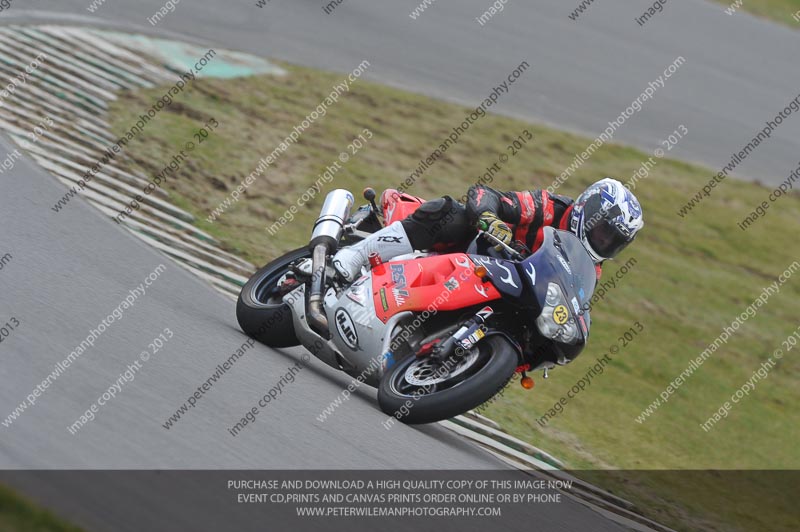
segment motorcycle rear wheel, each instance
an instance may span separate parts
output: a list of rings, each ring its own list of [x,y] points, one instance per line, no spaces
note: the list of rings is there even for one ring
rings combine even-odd
[[[378,402],[383,412],[407,424],[419,424],[436,422],[459,415],[484,403],[501,390],[512,377],[518,364],[518,353],[506,339],[500,336],[490,336],[479,343],[457,361],[454,366],[446,367],[436,363],[430,357],[420,358],[412,356],[405,358],[389,369],[383,376],[378,389]],[[447,369],[446,375],[441,368]]]

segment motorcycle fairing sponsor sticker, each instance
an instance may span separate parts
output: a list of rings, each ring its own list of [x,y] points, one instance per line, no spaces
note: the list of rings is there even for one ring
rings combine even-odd
[[[559,254],[557,257],[559,261],[565,270],[568,274],[572,275],[572,272],[570,267],[567,261]]]
[[[467,350],[471,349],[475,344],[485,336],[485,332],[482,328],[478,328],[470,335],[459,342],[459,345],[462,349]]]
[[[453,277],[449,278],[444,284],[445,288],[449,291],[451,292],[455,290],[459,287],[459,284],[457,280]]]
[[[490,317],[494,314],[494,309],[490,306],[486,306],[477,312],[477,316],[482,320],[484,321]]]
[[[346,294],[348,298],[365,308],[366,304],[367,292],[362,280],[361,284],[353,284],[348,290]]]
[[[573,297],[571,301],[572,306],[576,315],[580,314],[580,307],[578,303],[577,298]]]
[[[359,350],[358,340],[359,341],[355,325],[351,317],[348,312],[341,308],[336,311],[334,318],[338,334],[347,346],[354,350]]]
[[[402,307],[405,303],[406,299],[409,295],[409,291],[406,290],[407,282],[405,271],[405,266],[402,264],[391,264],[390,268],[392,276],[392,282],[396,284],[392,289],[392,294],[396,304],[398,307]]]
[[[392,293],[395,303],[398,307],[402,307],[406,303],[406,299],[409,295],[409,292],[407,290],[403,290],[396,287],[392,288]]]
[[[400,288],[405,288],[407,284],[405,273],[405,266],[402,264],[391,264],[390,268],[392,275],[391,277],[393,282]]]
[[[387,298],[386,293],[386,288],[381,288],[379,291],[379,295],[382,307],[384,312],[388,311],[389,307]]]

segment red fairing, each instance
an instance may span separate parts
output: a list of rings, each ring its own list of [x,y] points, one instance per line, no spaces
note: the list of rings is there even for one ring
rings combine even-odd
[[[498,299],[502,296],[491,283],[485,282],[474,273],[474,266],[467,255],[460,253],[439,255],[404,261],[391,262],[383,264],[383,271],[373,269],[373,296],[377,317],[385,323],[389,318],[401,311],[428,312],[455,310]]]
[[[381,196],[380,202],[384,214],[385,224],[387,226],[396,221],[402,220],[411,214],[425,201],[421,198],[404,193],[399,192],[395,189],[385,189]]]

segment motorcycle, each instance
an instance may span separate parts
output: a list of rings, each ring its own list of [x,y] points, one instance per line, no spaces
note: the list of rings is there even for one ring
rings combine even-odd
[[[425,200],[389,188],[381,196],[379,209],[372,188],[363,192],[368,203],[351,214],[354,196],[341,188],[328,193],[314,226],[309,245],[281,256],[257,271],[243,287],[237,305],[237,318],[244,333],[271,347],[304,346],[323,362],[377,388],[379,407],[387,414],[409,424],[429,423],[457,416],[490,400],[519,372],[524,388],[533,388],[533,381],[526,373],[543,369],[545,379],[549,369],[573,360],[585,346],[590,330],[589,302],[597,280],[594,264],[578,238],[571,233],[545,226],[542,244],[533,254],[518,242],[508,246],[480,228],[466,250],[417,252],[384,261],[373,252],[362,276],[351,283],[343,282],[329,262],[337,249],[355,243],[384,226],[407,217]]]

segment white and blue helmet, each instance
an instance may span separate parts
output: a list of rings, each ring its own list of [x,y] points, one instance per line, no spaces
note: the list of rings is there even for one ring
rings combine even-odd
[[[579,237],[587,250],[596,263],[613,258],[632,241],[643,226],[643,218],[641,206],[633,193],[617,180],[607,177],[591,185],[575,200],[570,221],[570,230]]]

